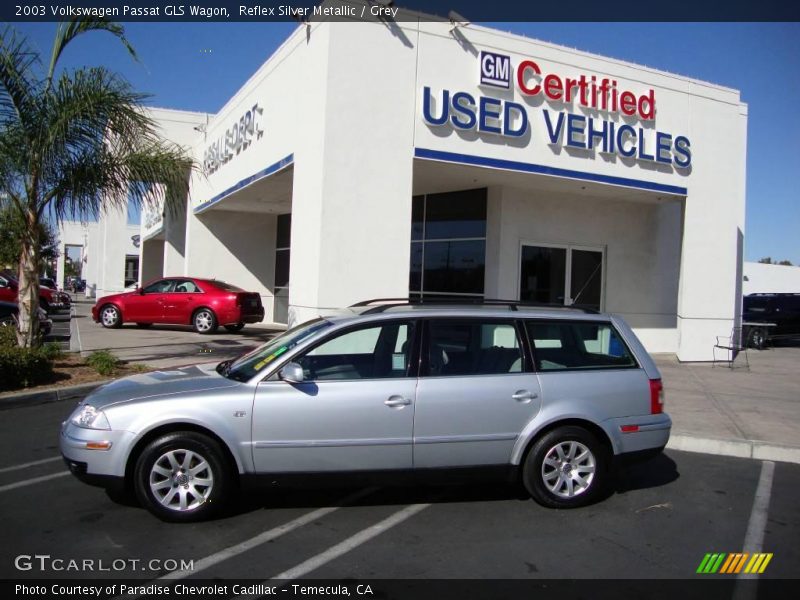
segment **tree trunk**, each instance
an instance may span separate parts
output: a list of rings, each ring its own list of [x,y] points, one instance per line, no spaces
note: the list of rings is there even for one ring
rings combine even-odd
[[[26,215],[26,230],[22,240],[21,254],[19,263],[18,316],[18,343],[23,347],[35,347],[40,343],[38,313],[39,299],[39,220],[36,211],[29,210]]]

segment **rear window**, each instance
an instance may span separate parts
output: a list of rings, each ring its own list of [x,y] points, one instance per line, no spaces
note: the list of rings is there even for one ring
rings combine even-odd
[[[245,290],[236,286],[227,283],[223,281],[215,280],[208,282],[215,287],[225,291],[236,292],[244,292]]]
[[[535,368],[540,371],[552,371],[633,368],[637,367],[636,361],[618,333],[609,323],[561,321],[526,321],[526,327],[533,349]]]

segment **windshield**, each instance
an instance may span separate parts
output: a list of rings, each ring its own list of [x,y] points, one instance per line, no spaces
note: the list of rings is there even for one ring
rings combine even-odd
[[[226,361],[217,366],[217,370],[226,377],[243,382],[249,380],[280,356],[298,345],[321,330],[330,326],[331,323],[322,319],[317,319],[302,324],[288,330],[280,336],[232,361]]]

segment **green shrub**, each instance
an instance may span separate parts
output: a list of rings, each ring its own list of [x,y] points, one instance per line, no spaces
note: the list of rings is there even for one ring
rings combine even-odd
[[[5,326],[0,326],[0,348],[14,348],[18,346],[17,339],[17,331],[15,326],[9,325]]]
[[[0,390],[10,390],[30,386],[46,380],[52,376],[52,364],[41,348],[4,347],[0,346]]]
[[[107,350],[99,350],[92,353],[86,360],[87,363],[96,370],[99,375],[110,375],[120,366],[121,361]]]
[[[60,344],[56,342],[48,342],[42,347],[42,351],[47,358],[52,361],[62,358],[64,354]]]

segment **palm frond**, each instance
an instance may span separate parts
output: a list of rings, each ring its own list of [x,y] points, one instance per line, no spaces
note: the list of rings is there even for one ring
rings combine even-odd
[[[139,60],[136,52],[125,36],[124,28],[121,24],[103,19],[83,17],[60,23],[55,36],[47,78],[48,84],[52,81],[59,58],[68,44],[81,34],[91,31],[108,31],[120,40],[134,60]]]
[[[0,131],[4,132],[6,128],[16,123],[20,125],[27,131],[35,121],[31,117],[41,90],[41,82],[35,77],[35,67],[39,61],[38,54],[30,47],[25,39],[18,36],[16,30],[10,26],[6,26],[0,34]]]

